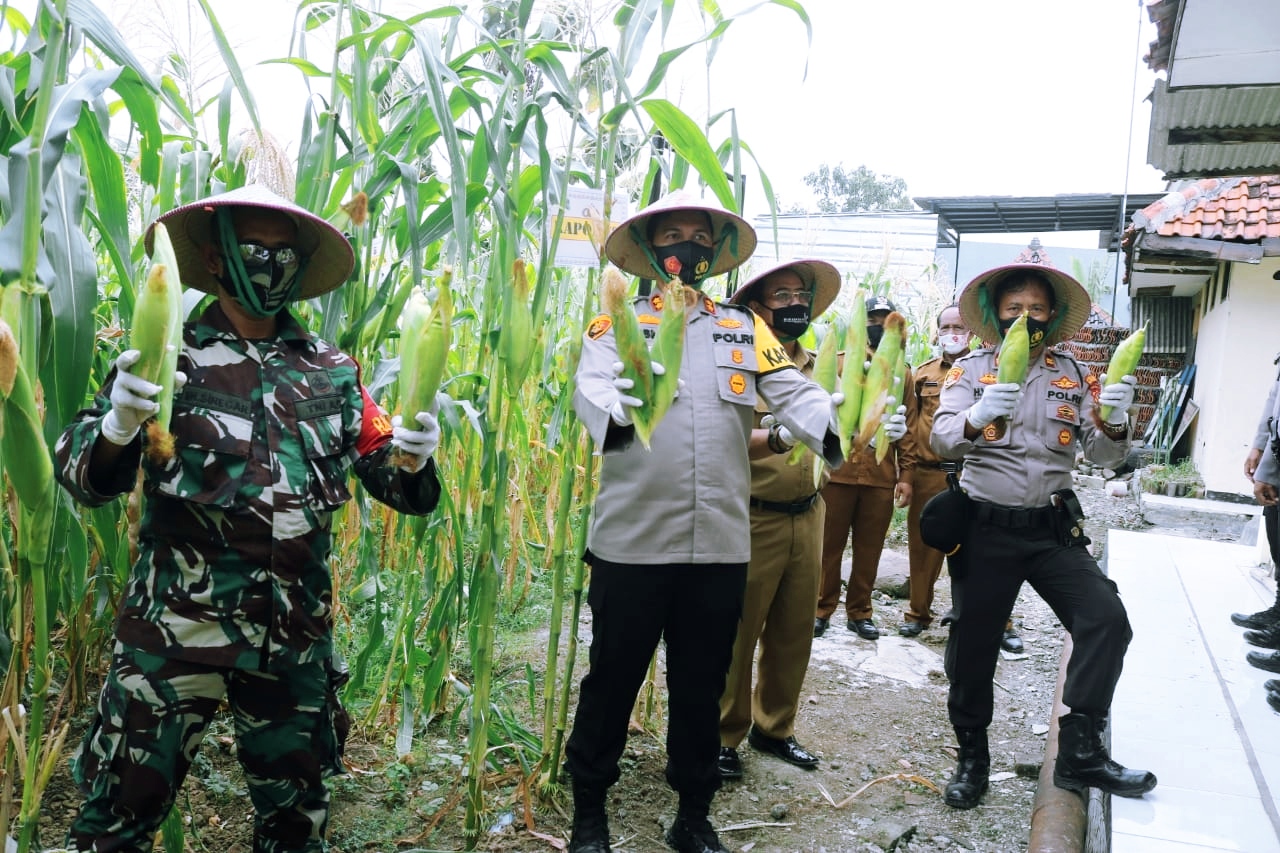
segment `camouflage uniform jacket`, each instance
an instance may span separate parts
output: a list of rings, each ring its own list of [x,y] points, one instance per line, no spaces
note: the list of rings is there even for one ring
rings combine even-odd
[[[143,454],[143,439],[135,439],[112,471],[90,471],[91,453],[110,403],[111,375],[90,406],[78,413],[56,444],[58,479],[74,498],[87,506],[99,506],[134,487],[139,464],[143,470],[145,505],[138,536],[139,555],[122,596],[115,634],[121,642],[154,654],[219,666],[267,670],[328,658],[332,649],[332,584],[329,564],[332,514],[349,499],[348,474],[352,466],[370,495],[403,513],[422,514],[432,511],[441,491],[433,459],[416,475],[390,465],[390,427],[386,416],[361,385],[356,361],[304,330],[292,316],[282,312],[280,334],[272,340],[246,340],[237,336],[216,303],[186,327],[179,367],[189,379],[175,398],[172,423],[176,452],[168,464],[156,465]]]

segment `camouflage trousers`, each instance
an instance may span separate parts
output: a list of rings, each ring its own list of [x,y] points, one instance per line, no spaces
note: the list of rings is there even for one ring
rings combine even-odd
[[[277,673],[231,669],[154,656],[117,643],[93,724],[71,766],[85,799],[69,830],[69,849],[84,851],[151,851],[156,831],[167,816],[211,722],[226,699],[233,721],[237,752],[255,813],[254,852],[324,851],[330,797],[323,779],[342,771],[327,670],[323,663],[300,664]]]

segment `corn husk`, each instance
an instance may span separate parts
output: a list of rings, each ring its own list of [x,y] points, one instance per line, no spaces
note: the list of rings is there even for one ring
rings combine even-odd
[[[837,410],[837,417],[842,454],[847,460],[855,448],[855,441],[861,410],[865,379],[864,363],[867,344],[865,293],[861,288],[854,296],[853,306],[844,337],[844,356],[840,379],[840,390],[845,396]]]
[[[642,402],[631,410],[637,434],[646,448],[651,434],[650,419],[653,390],[652,357],[635,313],[630,304],[628,285],[621,272],[609,267],[602,276],[601,287],[602,309],[611,316],[618,358],[623,365],[621,377],[631,379],[633,384],[629,394]]]
[[[508,394],[514,396],[518,394],[530,368],[535,345],[532,314],[530,306],[530,286],[524,260],[517,259],[513,265],[512,291],[506,302],[506,315],[501,337],[501,354],[505,361],[505,383]]]
[[[134,374],[161,387],[156,400],[159,405],[158,413],[146,424],[148,458],[158,465],[168,462],[174,456],[174,440],[170,430],[173,408],[175,374],[182,343],[182,302],[178,263],[166,227],[158,221],[155,226],[151,266],[136,299],[129,345],[140,352],[140,357],[133,369]]]
[[[644,446],[648,447],[653,432],[671,407],[677,393],[683,353],[686,318],[685,286],[679,279],[672,279],[663,289],[663,309],[654,344],[650,352],[650,360],[663,365],[665,373],[652,375],[652,388],[648,417],[642,427],[637,421],[637,436]]]
[[[877,430],[893,396],[893,381],[899,357],[903,349],[906,337],[906,322],[903,316],[896,311],[888,314],[884,322],[884,332],[871,360],[871,365],[868,370],[862,396],[857,438],[854,443],[860,448],[866,447]],[[878,445],[884,446],[888,441],[878,441]]]
[[[1148,322],[1124,339],[1117,347],[1109,362],[1106,374],[1109,382],[1118,382],[1123,376],[1134,374],[1144,350],[1147,330]],[[1114,406],[1100,406],[1098,415],[1105,421],[1112,413]]]
[[[451,288],[452,269],[446,266],[436,283],[436,295],[433,303],[421,290],[416,290],[406,302],[401,323],[401,361],[398,381],[402,420],[412,425],[416,413],[430,409],[443,382],[451,341],[453,306]]]

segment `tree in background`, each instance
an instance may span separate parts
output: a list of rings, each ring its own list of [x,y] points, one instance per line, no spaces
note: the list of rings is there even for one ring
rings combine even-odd
[[[806,175],[803,180],[814,192],[819,213],[857,212],[871,210],[906,210],[914,207],[908,195],[906,180],[893,176],[880,176],[863,165],[847,172],[841,163],[833,167],[823,163],[817,170]]]

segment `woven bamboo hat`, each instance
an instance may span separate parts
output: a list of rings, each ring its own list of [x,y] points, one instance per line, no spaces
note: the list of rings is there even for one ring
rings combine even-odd
[[[649,243],[649,225],[654,216],[683,210],[702,211],[710,217],[715,244],[725,243],[716,255],[714,262],[704,278],[728,272],[747,260],[754,251],[757,243],[755,231],[746,220],[722,207],[718,203],[699,198],[689,191],[681,189],[669,193],[617,225],[606,239],[605,250],[609,260],[624,271],[645,278],[655,278],[656,272],[643,246]]]
[[[805,285],[813,288],[814,294],[810,309],[810,318],[817,319],[830,306],[840,292],[842,279],[838,269],[828,262],[815,259],[791,259],[774,264],[751,276],[731,297],[730,302],[745,305],[752,299],[763,302],[762,295],[756,292],[763,281],[774,273],[788,269],[794,271]]]
[[[978,275],[966,285],[959,299],[960,310],[964,324],[985,342],[995,343],[1001,340],[994,296],[996,288],[1004,280],[1029,272],[1039,275],[1048,281],[1054,292],[1055,312],[1044,341],[1046,346],[1071,339],[1087,322],[1090,312],[1090,298],[1084,287],[1073,277],[1051,266],[1033,262],[1009,264],[990,269]]]
[[[212,217],[217,207],[254,207],[285,213],[297,226],[297,250],[308,258],[295,299],[308,299],[334,290],[346,281],[354,267],[354,252],[347,238],[336,228],[321,218],[259,185],[249,185],[175,208],[160,216],[158,221],[164,223],[174,248],[183,285],[212,294],[219,293],[219,283],[206,266],[203,248],[213,240]],[[149,257],[154,247],[154,222],[146,232],[144,244]]]

